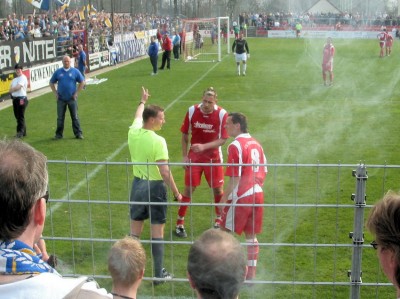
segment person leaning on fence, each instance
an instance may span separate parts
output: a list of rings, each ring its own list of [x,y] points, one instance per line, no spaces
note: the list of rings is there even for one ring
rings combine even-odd
[[[370,212],[366,225],[369,231],[375,236],[375,240],[371,244],[377,251],[378,258],[382,269],[387,278],[392,282],[396,289],[397,294],[397,298],[400,298],[400,216],[400,194],[392,191],[388,191],[381,200],[376,203]]]
[[[48,198],[48,174],[46,166],[46,157],[29,145],[17,139],[12,140],[0,140],[0,299],[19,298],[41,299],[76,298],[113,298],[103,289],[97,289],[97,285],[94,281],[88,282],[88,277],[70,278],[64,278],[54,269],[34,252],[34,246],[40,239],[44,228]]]
[[[151,248],[154,264],[154,272],[155,278],[162,278],[153,280],[154,285],[164,283],[166,279],[172,279],[172,275],[163,267],[164,259],[164,227],[166,222],[167,204],[167,194],[166,185],[170,188],[176,200],[181,201],[182,197],[177,188],[168,164],[169,156],[166,142],[164,138],[154,132],[160,130],[165,122],[164,111],[161,107],[154,105],[145,106],[150,95],[147,89],[142,86],[142,95],[136,111],[134,120],[128,132],[128,141],[129,149],[133,166],[133,179],[130,197],[131,205],[130,211],[131,223],[131,236],[140,239],[144,224],[144,220],[150,218],[151,222]],[[149,201],[153,203],[160,203],[160,205],[148,205]],[[156,162],[158,164],[142,164],[145,162],[152,163]]]
[[[141,283],[144,274],[146,262],[146,254],[144,248],[138,240],[131,237],[125,237],[125,238],[117,241],[112,247],[109,252],[108,259],[108,269],[111,275],[113,284],[111,294],[116,298],[136,298],[138,289]]]
[[[187,269],[187,273],[190,285],[196,292],[197,298],[218,299],[233,299],[238,298],[239,291],[244,282],[247,270],[246,261],[243,248],[238,240],[230,234],[221,230],[209,229],[201,234],[201,236],[194,242],[189,251]]]

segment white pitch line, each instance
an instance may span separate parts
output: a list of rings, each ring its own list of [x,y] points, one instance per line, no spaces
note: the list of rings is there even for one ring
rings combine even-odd
[[[78,183],[71,189],[70,189],[68,193],[63,196],[62,199],[65,200],[72,197],[76,192],[86,184],[87,180],[92,178],[97,175],[98,172],[101,171],[104,166],[104,164],[98,166],[88,174],[87,178],[83,179]],[[196,81],[190,86],[178,97],[169,104],[165,109],[165,111],[169,110],[172,106],[187,94],[191,90],[215,68],[218,64],[213,64],[215,65],[206,72]],[[109,156],[106,159],[106,161],[110,161],[122,151],[129,143],[125,142]],[[48,216],[56,211],[61,207],[61,203],[56,203],[50,207],[47,211],[46,215]]]

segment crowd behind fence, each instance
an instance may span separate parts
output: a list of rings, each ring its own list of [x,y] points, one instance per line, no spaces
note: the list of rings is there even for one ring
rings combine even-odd
[[[369,244],[371,238],[363,232],[365,217],[372,205],[389,189],[397,190],[400,177],[400,165],[299,164],[268,164],[269,171],[264,188],[265,195],[264,212],[264,231],[259,235],[260,255],[254,288],[246,291],[244,298],[281,298],[289,296],[295,298],[319,298],[323,296],[331,298],[386,298],[394,291],[379,268],[375,252]],[[62,262],[60,272],[66,276],[86,275],[107,281],[109,277],[106,267],[105,253],[114,241],[129,234],[129,198],[132,175],[132,162],[119,162],[48,161],[50,180],[49,185],[50,199],[48,207],[45,235],[48,243],[48,249],[56,254]],[[194,195],[187,218],[188,239],[176,238],[173,233],[179,203],[169,196],[168,207],[168,217],[165,231],[166,265],[175,275],[170,284],[180,288],[189,287],[186,277],[186,251],[199,234],[212,226],[214,205],[211,192],[206,188],[200,188],[198,194]],[[182,163],[169,163],[178,184],[183,184],[179,175],[182,171]],[[144,232],[141,240],[148,251],[151,238],[148,232]],[[144,287],[153,278],[146,273]],[[246,245],[245,239],[239,237],[242,243]]]

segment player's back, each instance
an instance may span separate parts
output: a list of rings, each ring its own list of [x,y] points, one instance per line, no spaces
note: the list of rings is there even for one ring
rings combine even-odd
[[[248,134],[240,134],[231,145],[237,148],[240,159],[239,160],[241,164],[252,164],[252,166],[248,165],[244,165],[240,167],[240,180],[238,189],[238,195],[242,194],[251,188],[256,185],[262,186],[264,182],[267,173],[266,158],[262,147],[257,140],[253,138]],[[229,163],[231,161],[226,161]]]

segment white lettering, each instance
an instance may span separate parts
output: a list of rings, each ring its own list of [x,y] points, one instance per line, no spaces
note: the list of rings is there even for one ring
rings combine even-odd
[[[55,39],[51,39],[53,40],[46,40],[46,45],[44,59],[51,59],[56,58],[56,54],[55,50],[56,48]]]
[[[32,45],[34,43],[30,42],[28,43],[23,43],[23,61],[26,62],[33,62],[34,60],[34,53],[31,52],[33,52]]]
[[[11,52],[11,47],[7,45],[3,45],[5,46],[0,46],[0,69],[11,67],[12,67]]]
[[[207,130],[211,130],[213,133],[213,126],[212,124],[208,124],[196,122],[194,125],[195,128],[198,128]]]

